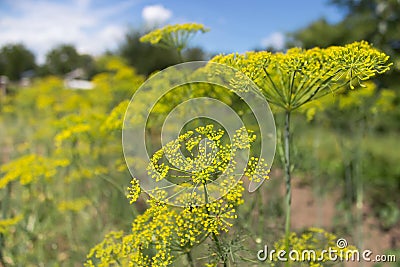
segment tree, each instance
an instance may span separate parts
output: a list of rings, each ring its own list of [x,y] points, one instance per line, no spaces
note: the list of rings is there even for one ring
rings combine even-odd
[[[341,45],[360,40],[365,40],[373,44],[387,54],[391,56],[391,61],[395,62],[393,70],[390,74],[379,77],[378,81],[382,86],[394,88],[399,86],[396,77],[400,71],[400,2],[396,0],[331,0],[330,4],[335,5],[344,11],[345,15],[342,21],[332,24],[328,23],[325,19],[320,19],[312,23],[308,26],[295,32],[290,34],[292,40],[288,46],[301,46],[305,48],[311,48],[316,46],[323,47],[334,45]]]
[[[353,20],[358,17],[360,18],[358,28],[369,28],[368,35],[365,36],[367,40],[374,43],[375,45],[380,47],[392,55],[398,53],[400,38],[400,2],[396,0],[360,0],[356,1],[352,0],[331,0],[331,4],[335,5],[339,8],[343,9],[346,13],[344,21]],[[362,25],[363,21],[365,23],[371,23]]]
[[[139,41],[140,38],[143,34],[137,31],[131,31],[125,35],[125,39],[118,49],[118,54],[127,60],[128,64],[136,69],[139,74],[149,75],[155,71],[160,70],[175,64],[180,63],[179,55],[173,50],[153,46],[147,43],[143,43]],[[204,53],[202,49],[197,47],[198,48],[189,48],[183,53],[184,61],[204,60]]]
[[[94,72],[94,63],[93,58],[89,55],[80,55],[73,45],[65,44],[58,46],[47,53],[46,58],[46,62],[44,68],[44,74],[64,75],[76,69],[80,68],[85,71],[86,75],[91,76]]]
[[[321,47],[327,47],[333,45],[338,45],[361,39],[363,35],[366,35],[361,31],[353,31],[351,26],[343,22],[336,24],[329,24],[324,17],[318,20],[313,22],[305,28],[291,34],[289,35],[293,38],[292,42],[289,42],[289,46],[300,46],[309,49],[316,46]]]
[[[363,39],[368,41],[392,55],[396,54],[396,43],[400,41],[400,2],[391,0],[361,0],[357,1],[351,0],[332,0],[331,4],[335,5],[345,11],[345,17],[341,22],[334,24],[330,24],[324,19],[320,19],[312,23],[307,27],[292,34],[294,40],[299,42],[307,48],[314,46],[324,46],[347,43]]]
[[[192,48],[188,48],[188,49],[184,51],[183,56],[185,61],[195,61],[204,60],[206,56],[205,52],[204,51],[201,47],[194,47]]]
[[[6,75],[9,79],[14,81],[20,79],[23,72],[30,70],[34,70],[36,67],[34,54],[29,50],[22,44],[9,44],[2,47],[0,51],[0,75]]]

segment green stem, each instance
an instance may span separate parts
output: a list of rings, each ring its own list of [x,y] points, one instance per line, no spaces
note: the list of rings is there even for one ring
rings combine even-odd
[[[184,63],[184,61],[181,49],[179,48],[177,48],[178,60],[179,58],[180,63]]]
[[[189,264],[190,267],[195,267],[193,259],[190,251],[186,252],[186,253]]]
[[[358,127],[359,135],[358,139],[359,143],[357,147],[355,163],[355,170],[356,192],[356,216],[357,238],[357,246],[360,251],[364,250],[363,249],[363,212],[364,192],[364,188],[362,172],[363,147],[363,139],[366,133],[366,124],[364,116],[360,122],[360,126]],[[365,266],[361,263],[360,267]]]
[[[6,187],[5,193],[6,192],[4,199],[1,204],[0,206],[2,209],[2,217],[3,219],[7,219],[7,217],[9,209],[9,201],[12,191],[12,186],[10,182]],[[5,238],[3,234],[0,234],[0,266],[6,266],[6,264],[4,258],[3,251],[5,251]]]
[[[356,198],[356,208],[357,214],[356,216],[357,224],[356,223],[357,230],[358,247],[361,251],[363,248],[363,235],[362,231],[363,225],[363,182],[361,181],[361,177],[357,177],[356,180],[357,185]]]
[[[212,235],[213,238],[219,253],[223,258],[222,257],[223,261],[223,266],[226,267],[227,267],[227,262],[225,256],[224,258],[222,247],[221,247],[219,239],[217,235],[213,232]]]
[[[290,246],[290,241],[289,243],[290,236],[290,232],[291,224],[290,226],[291,216],[291,176],[290,153],[290,115],[291,111],[287,110],[285,113],[284,136],[284,158],[285,156],[284,167],[285,174],[286,190],[285,203],[286,208],[285,231],[285,248],[288,256]],[[285,266],[290,266],[289,260],[285,264]]]
[[[227,258],[223,257],[223,251],[221,246],[220,241],[217,235],[213,232],[212,233],[212,238],[214,241],[217,248],[218,252],[223,258],[223,266],[226,267],[227,267],[227,264],[226,259]],[[207,184],[203,184],[204,191],[205,197],[205,203],[207,204],[209,202],[208,195],[208,191],[206,185]],[[209,216],[209,212],[207,208],[206,211]]]

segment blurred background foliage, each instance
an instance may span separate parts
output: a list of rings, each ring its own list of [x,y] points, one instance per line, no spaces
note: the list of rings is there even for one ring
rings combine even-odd
[[[0,93],[0,266],[81,266],[90,247],[102,240],[105,234],[111,230],[129,230],[132,219],[147,207],[143,196],[131,207],[125,197],[127,187],[131,178],[123,158],[121,140],[121,125],[127,101],[150,74],[179,62],[176,51],[155,47],[139,41],[144,32],[136,29],[128,29],[125,37],[116,50],[97,57],[81,54],[71,44],[62,44],[49,51],[43,64],[38,64],[33,53],[22,44],[7,44],[0,49],[0,74],[9,78],[5,91]],[[332,24],[322,18],[295,32],[289,33],[286,48],[297,46],[306,48],[341,45],[360,40],[367,40],[389,55],[394,64],[390,73],[378,77],[365,88],[338,94],[320,101],[311,102],[294,117],[294,134],[297,141],[294,154],[299,165],[295,174],[301,186],[312,185],[312,192],[318,203],[327,198],[335,199],[337,212],[342,213],[341,220],[332,221],[331,228],[343,234],[352,234],[359,219],[354,211],[357,201],[355,192],[363,189],[363,219],[370,215],[378,221],[374,227],[383,233],[399,229],[400,213],[400,145],[398,138],[400,131],[400,2],[396,0],[333,0],[329,3],[345,11],[346,15],[342,21]],[[274,193],[281,191],[280,164],[277,159],[274,164],[272,179],[253,195],[246,197],[249,201],[240,209],[239,222],[235,227],[237,232],[246,231],[249,235],[249,242],[256,252],[259,240],[277,240],[283,229],[282,224],[284,220],[281,195]],[[214,51],[205,51],[200,47],[186,49],[183,54],[184,61],[207,60]],[[70,77],[91,80],[93,90],[70,90],[64,81]],[[400,240],[398,232],[386,247],[398,255]],[[237,99],[232,99],[226,102],[237,103]],[[29,83],[22,83],[28,77]]]

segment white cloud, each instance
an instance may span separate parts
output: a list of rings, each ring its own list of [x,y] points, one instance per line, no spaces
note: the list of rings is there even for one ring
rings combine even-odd
[[[152,27],[157,26],[163,24],[169,19],[171,18],[172,14],[172,12],[161,5],[151,5],[143,8],[142,13],[142,17],[146,25],[147,26]]]
[[[261,44],[262,46],[267,47],[271,47],[277,50],[281,50],[284,49],[286,39],[284,34],[280,32],[277,32],[273,33],[267,37],[262,39]]]
[[[43,63],[45,58],[45,54],[52,48],[58,44],[67,43],[75,45],[79,52],[89,53],[94,55],[99,54],[107,49],[112,49],[123,36],[125,29],[124,25],[108,23],[110,17],[130,6],[135,3],[131,1],[122,2],[114,7],[92,8],[90,0],[73,0],[61,2],[54,2],[50,0],[42,0],[40,1],[20,1],[10,2],[11,12],[1,14],[0,27],[1,36],[0,41],[0,46],[9,43],[13,43],[22,42],[37,55],[38,62]]]
[[[81,43],[77,48],[80,53],[99,54],[107,49],[113,48],[117,46],[117,45],[122,39],[125,33],[125,28],[117,25],[109,25],[96,32],[96,37],[91,40],[88,39],[94,36],[86,37],[86,40]]]

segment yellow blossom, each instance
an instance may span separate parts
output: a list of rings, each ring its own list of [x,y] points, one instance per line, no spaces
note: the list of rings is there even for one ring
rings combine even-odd
[[[138,198],[140,194],[141,191],[138,180],[134,178],[133,178],[130,183],[131,183],[131,186],[127,188],[128,192],[127,198],[130,199],[130,204],[134,203]]]
[[[63,211],[72,211],[76,212],[80,211],[90,204],[90,203],[89,199],[85,198],[78,198],[80,199],[76,199],[67,201],[61,201],[58,205],[58,210]]]
[[[167,48],[174,48],[179,51],[186,48],[188,41],[198,32],[206,33],[208,29],[204,27],[204,25],[196,23],[185,23],[183,24],[168,25],[160,29],[157,29],[141,37],[140,40],[142,42],[148,42],[152,44]]]
[[[63,159],[53,159],[44,157],[39,155],[31,154],[16,159],[0,167],[0,173],[3,173],[3,175],[0,179],[0,189],[5,187],[9,183],[15,180],[19,180],[20,184],[24,185],[29,184],[36,181],[40,178],[50,179],[55,176],[59,167],[64,167],[68,165],[70,161]]]
[[[294,110],[311,101],[336,91],[348,85],[352,89],[363,81],[367,80],[378,74],[388,71],[392,63],[388,63],[388,56],[374,48],[364,40],[343,46],[334,46],[323,49],[319,48],[315,48],[307,50],[296,48],[289,49],[285,54],[281,53],[277,53],[273,54],[265,51],[255,52],[249,52],[242,55],[235,54],[215,56],[212,60],[214,62],[225,64],[233,67],[243,72],[255,82],[259,87],[263,95],[270,103],[286,110]]]
[[[9,219],[4,219],[0,220],[0,234],[5,234],[9,229],[11,227],[15,225],[20,221],[21,221],[23,217],[22,215],[18,215],[14,217]]]

